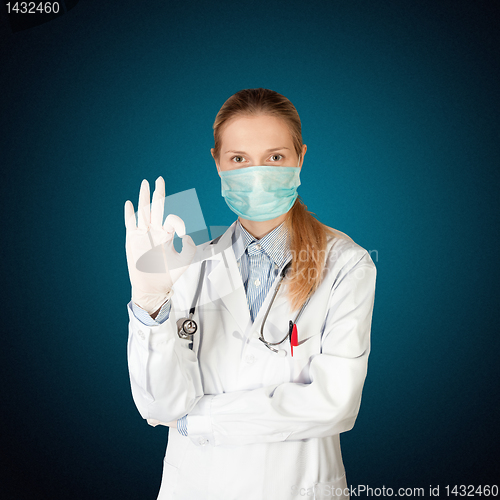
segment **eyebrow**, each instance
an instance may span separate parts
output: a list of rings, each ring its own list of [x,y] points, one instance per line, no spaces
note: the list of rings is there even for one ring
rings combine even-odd
[[[286,147],[279,147],[277,148],[272,148],[265,151],[267,152],[271,152],[285,149],[288,150],[290,149]],[[231,153],[242,154],[247,154],[247,153],[243,151],[239,151],[229,150],[231,151],[227,151],[223,154]]]

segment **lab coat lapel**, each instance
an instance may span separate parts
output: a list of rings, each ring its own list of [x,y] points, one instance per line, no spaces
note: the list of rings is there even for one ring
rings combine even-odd
[[[211,272],[207,276],[209,281],[224,305],[236,321],[242,333],[246,331],[251,321],[249,309],[243,284],[232,246],[232,237],[236,223],[234,223],[224,234],[214,247],[215,248],[209,250],[213,254],[208,258],[213,261]]]

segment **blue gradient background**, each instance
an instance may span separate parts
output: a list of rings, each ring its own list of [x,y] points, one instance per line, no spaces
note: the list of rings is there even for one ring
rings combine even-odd
[[[346,233],[371,253],[378,269],[370,364],[360,412],[354,429],[341,437],[348,482],[376,487],[419,487],[498,483],[499,295],[498,223],[500,175],[500,4],[496,1],[346,1],[158,2],[125,1],[108,3],[82,0],[67,14],[32,29],[11,33],[4,10],[0,22],[0,102],[2,343],[0,365],[2,386],[1,497],[16,499],[157,498],[168,429],[149,427],[136,410],[129,387],[126,350],[130,285],[125,261],[123,205],[128,198],[136,204],[141,180],[165,176],[168,195],[195,187],[207,226],[230,225],[235,219],[220,195],[220,181],[211,157],[213,118],[226,99],[241,88],[267,87],[286,95],[300,112],[307,151],[298,193],[321,221]]]

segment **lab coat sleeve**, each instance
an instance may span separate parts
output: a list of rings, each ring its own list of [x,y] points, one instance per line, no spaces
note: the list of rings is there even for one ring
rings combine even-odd
[[[330,295],[322,342],[322,352],[311,358],[310,365],[310,383],[284,383],[247,391],[238,391],[213,395],[204,395],[187,417],[188,438],[196,445],[241,445],[262,442],[275,442],[328,436],[351,430],[354,424],[359,410],[370,348],[370,333],[375,291],[376,269],[366,249],[363,255],[354,259],[354,264],[335,280]]]
[[[203,395],[203,390],[198,362],[196,355],[189,347],[189,341],[178,337],[174,315],[170,311],[169,318],[159,325],[150,318],[155,324],[147,325],[140,321],[134,314],[131,301],[127,308],[129,316],[129,332],[127,350],[128,365],[132,394],[135,403],[141,416],[152,425],[174,421],[188,413]]]

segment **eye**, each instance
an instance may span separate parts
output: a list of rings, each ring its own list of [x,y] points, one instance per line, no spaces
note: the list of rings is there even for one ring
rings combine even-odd
[[[279,159],[273,160],[271,161],[279,161],[284,158],[283,157],[283,156],[279,154],[274,154],[276,155],[272,155],[271,158],[277,157],[281,157]]]
[[[231,158],[231,161],[236,160],[234,159],[240,158],[241,160],[241,161],[237,160],[234,162],[239,163],[243,162],[242,161],[243,157],[241,156],[235,156]]]

